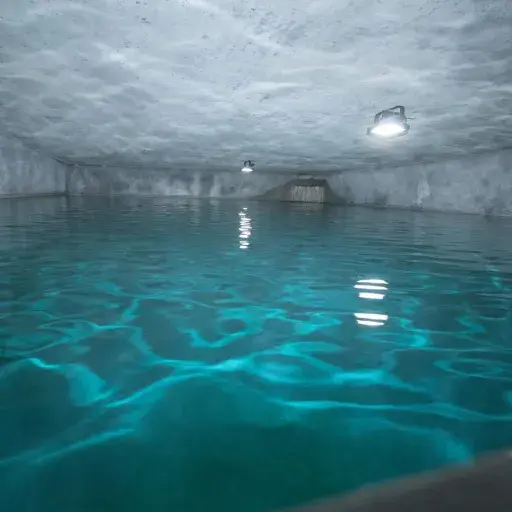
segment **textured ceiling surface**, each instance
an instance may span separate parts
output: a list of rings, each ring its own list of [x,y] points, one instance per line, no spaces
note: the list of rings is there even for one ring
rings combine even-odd
[[[0,128],[63,160],[91,164],[164,167],[188,169],[239,169],[243,159],[254,159],[258,170],[304,172],[378,168],[421,161],[433,161],[512,146],[512,0],[0,0]],[[364,135],[376,112],[398,104],[405,104],[412,128],[408,137],[378,142]]]

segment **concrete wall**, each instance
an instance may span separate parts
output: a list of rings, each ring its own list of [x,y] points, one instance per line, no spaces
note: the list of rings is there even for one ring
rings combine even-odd
[[[387,206],[441,211],[475,213],[495,215],[512,215],[512,150],[485,154],[462,159],[450,160],[433,164],[420,164],[404,167],[366,172],[357,171],[341,173],[330,177],[329,182],[334,193],[344,202],[349,204]]]
[[[74,194],[141,195],[199,197],[253,197],[258,196],[273,188],[283,184],[290,180],[293,176],[276,174],[245,174],[238,172],[173,171],[165,170],[143,169],[107,168],[76,166],[72,169],[69,179],[69,193]]]
[[[441,211],[475,213],[497,215],[512,215],[512,150],[431,164],[419,164],[385,170],[351,171],[325,176],[339,203],[347,204],[398,207]],[[103,168],[75,166],[69,177],[69,192],[75,194],[141,195],[216,197],[255,197],[264,195],[268,198],[279,199],[283,195],[278,193],[286,183],[297,178],[294,174],[262,174],[257,172],[247,175],[237,172],[212,173],[206,172],[167,171],[144,169]]]
[[[0,196],[27,196],[41,194],[62,194],[66,192],[66,186],[67,166],[58,162],[47,156],[25,146],[22,141],[5,136],[0,134]]]

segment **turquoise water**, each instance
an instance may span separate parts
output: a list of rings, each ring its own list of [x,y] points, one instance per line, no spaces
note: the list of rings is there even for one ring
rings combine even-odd
[[[394,477],[470,459],[480,453],[512,445],[512,220],[411,212],[233,201],[76,199],[50,198],[0,202],[0,509],[28,512],[243,511],[265,512]]]

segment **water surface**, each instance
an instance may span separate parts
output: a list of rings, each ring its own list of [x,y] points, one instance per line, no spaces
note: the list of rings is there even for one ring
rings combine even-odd
[[[479,453],[512,445],[512,221],[505,219],[293,204],[194,200],[48,198],[0,202],[0,508],[28,512],[229,511],[264,512],[391,478],[470,459]]]

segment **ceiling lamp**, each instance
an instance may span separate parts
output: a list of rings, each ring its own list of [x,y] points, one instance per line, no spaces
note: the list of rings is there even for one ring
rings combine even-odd
[[[405,108],[402,106],[396,106],[389,109],[384,110],[376,114],[374,120],[374,126],[367,129],[367,135],[383,138],[391,138],[405,135],[410,131],[410,126],[407,122],[407,118],[405,115]]]
[[[255,164],[252,161],[248,160],[246,161],[245,161],[241,170],[241,172],[245,173],[249,173],[254,171]]]

